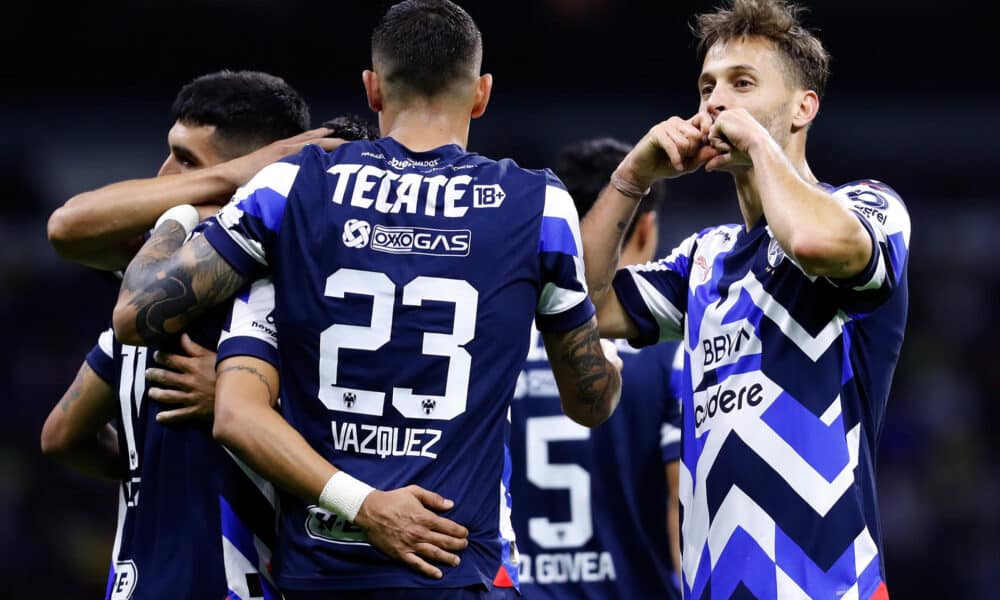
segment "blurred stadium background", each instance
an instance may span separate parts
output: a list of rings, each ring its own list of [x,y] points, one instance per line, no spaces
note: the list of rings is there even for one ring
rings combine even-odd
[[[310,101],[314,123],[343,112],[367,114],[359,72],[368,65],[368,33],[389,2],[308,2],[304,0],[220,0],[161,2],[115,0],[59,6],[29,2],[6,7],[0,126],[0,179],[6,196],[0,204],[0,319],[6,336],[0,352],[0,394],[6,405],[0,433],[0,598],[97,598],[104,588],[116,509],[114,484],[90,481],[40,456],[38,439],[41,425],[109,317],[118,284],[110,277],[61,261],[47,243],[45,225],[51,211],[75,193],[125,178],[153,176],[165,155],[170,103],[179,87],[197,75],[223,68],[261,69],[284,77]],[[888,409],[878,466],[889,588],[895,598],[1000,598],[993,584],[1000,571],[1000,466],[995,441],[1000,405],[996,400],[1000,282],[996,178],[1000,164],[1000,79],[997,75],[996,29],[984,15],[985,2],[809,1],[811,23],[834,56],[832,77],[807,152],[814,172],[831,184],[872,177],[893,185],[908,204],[913,222],[909,326]],[[687,25],[692,15],[713,6],[708,1],[514,0],[502,2],[462,2],[483,29],[487,68],[497,80],[488,116],[473,125],[470,148],[492,156],[511,156],[529,168],[551,165],[561,144],[605,134],[635,142],[656,120],[695,111],[698,64]],[[664,251],[698,227],[740,219],[729,177],[701,173],[673,182],[670,201],[661,217]]]

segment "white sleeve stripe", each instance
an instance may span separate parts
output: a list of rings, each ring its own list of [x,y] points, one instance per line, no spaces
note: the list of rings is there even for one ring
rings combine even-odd
[[[659,327],[659,341],[676,338],[681,335],[682,331],[683,314],[646,279],[628,267],[631,276],[644,302],[654,317]]]
[[[579,217],[574,202],[567,191],[555,186],[547,185],[546,188],[543,212],[543,217],[553,217],[563,219],[569,226],[576,244],[577,256],[583,256],[583,250],[579,225]]]
[[[99,336],[98,345],[101,351],[109,358],[113,358],[113,329],[109,329],[106,330]]]
[[[282,162],[277,162],[267,166],[259,172],[246,184],[238,189],[233,197],[233,201],[241,201],[258,189],[269,188],[282,196],[287,198],[299,170],[299,165]]]
[[[682,436],[682,432],[681,428],[677,427],[670,423],[663,423],[661,429],[661,438],[660,445],[661,447],[680,442]]]
[[[550,282],[545,284],[539,299],[537,310],[538,313],[544,315],[552,315],[565,312],[577,306],[586,299],[588,295],[586,291],[569,290],[561,288]]]
[[[228,227],[220,219],[220,224],[225,232],[234,243],[238,246],[250,257],[262,265],[267,266],[268,264],[262,244],[255,240],[249,239]]]

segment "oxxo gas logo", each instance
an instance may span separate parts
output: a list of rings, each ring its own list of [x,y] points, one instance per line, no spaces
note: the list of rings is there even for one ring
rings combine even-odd
[[[451,230],[411,227],[387,227],[376,225],[371,236],[371,248],[377,251],[395,254],[417,254],[439,256],[468,256],[471,248],[471,230]]]
[[[347,247],[352,248],[362,248],[368,245],[369,241],[371,228],[368,222],[357,219],[350,219],[345,223],[342,236],[342,240]]]

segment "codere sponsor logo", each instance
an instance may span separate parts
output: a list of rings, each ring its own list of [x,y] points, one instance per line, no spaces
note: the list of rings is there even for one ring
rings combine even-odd
[[[704,404],[695,402],[695,420],[696,428],[699,428],[719,413],[725,414],[741,410],[745,407],[753,407],[759,405],[763,400],[763,386],[756,382],[749,385],[745,385],[737,389],[726,389],[725,385],[720,385],[708,394]]]
[[[460,230],[451,230],[411,227],[387,227],[376,225],[371,236],[371,248],[377,251],[395,254],[417,254],[439,256],[455,256],[464,257],[469,255],[471,244],[471,231],[466,229]]]

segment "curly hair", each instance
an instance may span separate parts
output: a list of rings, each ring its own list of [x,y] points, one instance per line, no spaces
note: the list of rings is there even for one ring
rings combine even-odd
[[[783,0],[730,0],[728,6],[719,7],[716,11],[698,15],[692,25],[692,29],[698,41],[699,56],[703,57],[714,44],[750,36],[758,36],[771,41],[781,54],[794,84],[813,91],[822,96],[829,74],[830,56],[816,36],[799,23],[799,18],[807,9]]]

